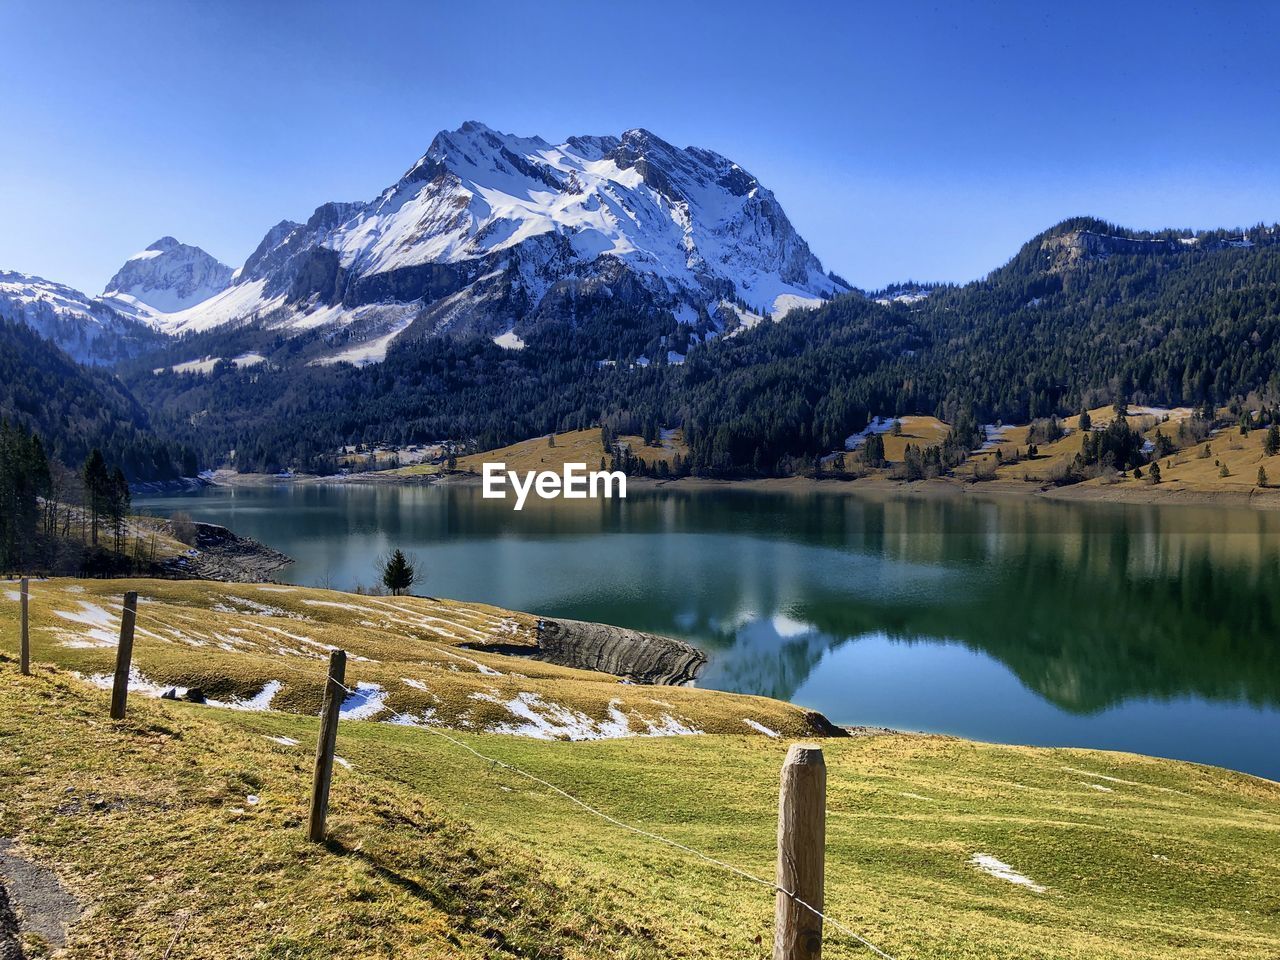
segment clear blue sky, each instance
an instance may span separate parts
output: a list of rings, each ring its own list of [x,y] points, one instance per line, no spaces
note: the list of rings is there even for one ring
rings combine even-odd
[[[0,9],[5,41],[0,67],[0,268],[36,273],[96,293],[126,256],[169,233],[238,266],[273,222],[305,218],[321,201],[371,198],[424,152],[435,132],[476,118],[502,130],[560,140],[574,133],[610,133],[641,125],[677,144],[708,146],[736,160],[771,188],[825,265],[864,287],[907,278],[965,281],[1001,264],[1032,234],[1069,215],[1091,214],[1136,227],[1227,227],[1280,219],[1280,4],[1268,2],[938,3],[558,2],[360,3],[214,2],[6,3]]]

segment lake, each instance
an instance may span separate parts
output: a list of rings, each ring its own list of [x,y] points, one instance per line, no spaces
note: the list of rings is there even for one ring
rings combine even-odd
[[[395,546],[415,555],[427,578],[414,592],[480,601],[540,614],[606,622],[688,639],[709,653],[699,686],[778,697],[821,711],[834,722],[948,733],[989,741],[1118,749],[1212,763],[1280,780],[1280,514],[1242,509],[1051,503],[1035,500],[745,490],[631,489],[628,500],[530,502],[519,514],[471,486],[285,485],[219,488],[187,495],[137,498],[136,509],[164,516],[177,509],[257,539],[297,559],[278,576],[288,582],[345,589],[378,582],[377,557]]]

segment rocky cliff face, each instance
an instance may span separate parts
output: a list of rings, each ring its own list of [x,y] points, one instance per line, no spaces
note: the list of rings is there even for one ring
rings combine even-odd
[[[1042,267],[1053,274],[1068,271],[1090,260],[1104,259],[1117,255],[1171,255],[1228,249],[1240,249],[1273,244],[1280,240],[1273,230],[1256,228],[1250,232],[1233,236],[1221,230],[1201,236],[1132,237],[1086,229],[1076,229],[1045,236],[1041,243]]]

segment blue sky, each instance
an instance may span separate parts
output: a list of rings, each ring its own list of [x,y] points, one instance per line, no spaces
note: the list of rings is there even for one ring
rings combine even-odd
[[[0,3],[5,46],[0,73],[0,267],[39,274],[96,293],[127,256],[168,233],[239,266],[273,222],[305,218],[321,201],[369,198],[398,177],[426,148],[435,132],[477,118],[500,130],[560,140],[574,133],[610,133],[641,125],[677,144],[707,146],[735,159],[772,189],[825,265],[864,287],[907,278],[965,281],[1001,264],[1031,235],[1068,215],[1091,214],[1135,227],[1248,225],[1280,219],[1280,4],[1268,3],[770,3],[378,2],[355,3]]]

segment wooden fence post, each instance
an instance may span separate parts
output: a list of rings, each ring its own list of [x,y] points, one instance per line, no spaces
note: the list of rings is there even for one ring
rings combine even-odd
[[[822,918],[796,901],[801,901],[818,911],[824,910],[824,869],[826,770],[822,749],[816,745],[792,744],[781,771],[777,848],[775,927],[773,960],[820,960],[822,949]]]
[[[21,622],[20,645],[20,671],[22,675],[30,676],[29,615],[29,580],[26,576],[21,579],[20,594]]]
[[[111,701],[110,716],[112,720],[121,720],[125,718],[134,633],[136,619],[137,593],[133,591],[125,593]]]
[[[344,687],[346,652],[341,650],[333,650],[330,656],[329,669],[323,700],[320,729],[317,748],[307,835],[310,841],[320,843],[324,841],[331,779],[333,767],[340,711],[346,692]]]

